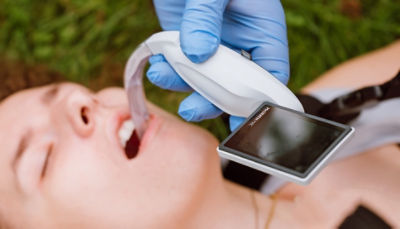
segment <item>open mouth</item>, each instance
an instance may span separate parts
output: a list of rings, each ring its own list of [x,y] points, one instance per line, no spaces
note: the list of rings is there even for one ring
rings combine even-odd
[[[129,159],[134,159],[137,155],[139,150],[140,142],[139,138],[135,130],[134,124],[132,120],[126,120],[122,125],[118,133],[119,135],[120,142],[124,149],[126,157]]]

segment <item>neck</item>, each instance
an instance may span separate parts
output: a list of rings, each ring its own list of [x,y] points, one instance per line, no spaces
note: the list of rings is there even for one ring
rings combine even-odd
[[[203,201],[199,201],[200,206],[196,206],[196,211],[191,216],[188,228],[264,228],[269,216],[272,204],[272,200],[270,198],[259,193],[224,180],[220,185],[214,186],[209,190],[203,190],[208,193]]]

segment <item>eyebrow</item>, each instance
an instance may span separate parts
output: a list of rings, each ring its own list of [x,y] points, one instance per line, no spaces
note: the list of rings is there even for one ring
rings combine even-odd
[[[42,95],[41,100],[43,104],[48,105],[56,98],[59,91],[60,85],[59,83],[55,84],[54,84]]]
[[[29,129],[27,132],[25,132],[23,136],[20,140],[17,148],[15,151],[13,160],[12,165],[13,170],[16,171],[16,166],[30,142],[32,137],[32,130]]]

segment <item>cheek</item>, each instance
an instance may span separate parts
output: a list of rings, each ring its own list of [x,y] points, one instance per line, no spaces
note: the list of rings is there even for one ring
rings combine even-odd
[[[49,182],[47,188],[48,193],[47,198],[52,214],[61,221],[84,221],[88,219],[95,219],[104,218],[105,222],[107,217],[114,218],[113,212],[109,212],[109,209],[104,207],[120,202],[117,198],[121,198],[119,187],[121,187],[120,181],[121,173],[115,166],[102,156],[102,152],[95,152],[92,147],[87,147],[84,143],[78,150],[70,148],[65,148],[65,152],[59,152],[62,156],[60,157],[53,174],[48,177]],[[119,212],[114,211],[115,215]]]
[[[217,142],[210,134],[196,127],[177,121],[171,121],[171,125],[160,128],[160,136],[168,136],[168,139],[157,139],[149,145],[143,156],[131,161],[127,167],[125,163],[118,164],[113,162],[109,154],[119,153],[105,145],[80,142],[74,143],[69,142],[64,145],[63,152],[59,152],[60,156],[49,185],[48,194],[48,199],[52,214],[61,221],[75,220],[80,221],[90,220],[104,225],[110,225],[118,219],[122,222],[128,219],[135,219],[136,225],[153,222],[155,218],[160,219],[156,222],[166,222],[177,223],[187,210],[194,208],[195,204],[204,194],[202,190],[214,180],[220,178],[219,162],[216,150]]]

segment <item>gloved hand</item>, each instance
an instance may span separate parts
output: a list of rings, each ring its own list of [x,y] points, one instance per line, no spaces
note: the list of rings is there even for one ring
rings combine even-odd
[[[221,43],[235,50],[244,50],[251,53],[254,62],[267,70],[283,83],[287,84],[289,77],[289,70],[288,47],[284,12],[280,0],[153,0],[161,26],[165,30],[180,30],[181,47],[185,55],[194,63],[200,63],[205,61],[214,54],[219,44]],[[177,74],[170,66],[162,55],[156,55],[150,58],[150,67],[146,75],[150,81],[161,88],[179,91],[188,91],[192,90]],[[196,92],[194,92],[181,102],[178,113],[187,121],[199,121],[217,117],[223,112]],[[231,130],[236,129],[245,118],[231,116],[230,121]]]

